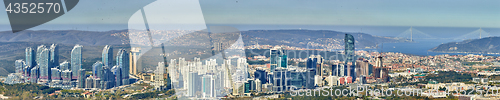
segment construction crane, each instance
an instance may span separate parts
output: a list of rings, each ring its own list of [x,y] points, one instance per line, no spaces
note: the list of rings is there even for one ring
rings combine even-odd
[[[222,46],[222,43],[217,42],[218,45],[213,45],[214,44],[213,39],[212,39],[210,30],[209,29],[208,33],[210,40],[210,44],[212,44],[212,49],[211,47],[212,51],[212,56],[214,56],[218,53],[215,52],[221,52],[222,58],[223,58],[223,62],[227,64],[224,65],[227,72],[227,73],[229,80],[230,83],[232,87],[232,92],[228,94],[228,97],[238,96],[238,94],[234,94],[234,92],[236,89],[236,88],[233,82],[231,72],[228,65],[226,61],[227,59],[225,55],[224,50],[221,49],[223,48],[219,48]],[[230,92],[230,90],[225,90],[228,92]],[[217,46],[219,47],[214,47]]]

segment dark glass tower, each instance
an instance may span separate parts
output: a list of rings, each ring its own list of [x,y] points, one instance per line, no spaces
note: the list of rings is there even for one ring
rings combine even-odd
[[[270,49],[270,62],[271,72],[273,72],[277,67],[281,67],[285,68],[287,67],[287,63],[288,59],[287,58],[286,51],[279,47],[274,47],[276,48]]]
[[[93,64],[92,69],[93,77],[96,79],[100,79],[102,75],[103,66],[102,62],[98,61],[97,62]]]
[[[350,76],[354,79],[355,79],[355,75],[354,70],[355,72],[355,65],[354,67],[355,62],[354,55],[355,57],[355,52],[354,54],[355,48],[355,41],[353,36],[349,34],[345,34],[345,57],[347,57],[343,59],[347,59],[343,62],[345,62],[345,64],[348,68],[348,70],[351,75],[348,76]],[[348,65],[348,62],[351,62],[352,64],[353,65]],[[345,75],[348,73],[344,72],[344,76]]]

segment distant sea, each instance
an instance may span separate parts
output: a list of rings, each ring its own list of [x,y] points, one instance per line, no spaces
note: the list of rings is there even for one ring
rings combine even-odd
[[[365,33],[377,36],[381,36],[394,37],[399,35],[406,31],[411,27],[415,30],[428,34],[436,38],[437,39],[414,39],[415,43],[384,43],[383,48],[376,49],[377,51],[390,52],[397,52],[416,55],[436,55],[445,54],[456,55],[458,54],[463,55],[467,55],[462,53],[446,53],[428,52],[428,50],[437,46],[444,43],[453,42],[458,42],[462,40],[444,39],[442,38],[449,38],[459,36],[470,33],[479,29],[479,27],[432,27],[410,26],[354,26],[332,25],[266,25],[244,24],[207,24],[207,26],[229,26],[237,28],[241,31],[256,30],[285,30],[289,29],[320,30],[328,30],[345,32],[356,33]],[[96,31],[122,30],[128,28],[128,25],[124,24],[87,24],[83,25],[44,25],[36,27],[29,30],[73,30]],[[482,29],[485,33],[489,33],[489,35],[485,35],[482,37],[493,36],[500,36],[500,28],[487,28],[483,27]],[[0,31],[11,31],[9,25],[0,25]],[[159,30],[172,30],[171,29],[164,29],[156,29]],[[478,38],[479,36],[475,37],[471,37],[471,39]],[[188,25],[183,28],[189,29]],[[488,55],[487,53],[482,55]],[[500,56],[500,55],[493,55],[496,56]],[[380,44],[379,47],[382,47]]]

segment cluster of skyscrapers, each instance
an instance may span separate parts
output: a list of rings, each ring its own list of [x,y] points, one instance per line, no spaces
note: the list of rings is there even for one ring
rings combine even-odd
[[[74,46],[70,54],[71,55],[70,62],[67,61],[59,62],[59,48],[56,44],[52,44],[49,49],[45,45],[41,45],[35,50],[28,46],[25,51],[25,60],[16,60],[15,63],[16,73],[8,76],[17,78],[11,78],[10,83],[22,83],[26,82],[42,84],[52,87],[58,87],[66,89],[77,87],[78,88],[84,88],[107,89],[119,86],[130,84],[129,77],[130,65],[129,52],[124,49],[119,49],[116,58],[116,63],[113,63],[113,48],[107,44],[102,51],[102,61],[95,62],[92,66],[92,75],[87,75],[85,69],[82,69],[82,52],[83,46],[78,44]]]

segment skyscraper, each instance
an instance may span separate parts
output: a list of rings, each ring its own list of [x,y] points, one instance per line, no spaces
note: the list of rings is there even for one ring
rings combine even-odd
[[[85,80],[86,82],[85,78],[86,80],[85,69],[80,69],[76,72],[78,73],[77,79],[78,77],[78,82],[77,87],[80,88],[85,88]]]
[[[115,77],[114,76],[115,80],[115,86],[117,87],[122,85],[122,79],[121,81],[122,73],[121,71],[123,70],[117,65],[116,65],[110,70],[112,70]]]
[[[349,76],[351,76],[354,80],[355,78],[355,74],[357,74],[353,71],[355,71],[355,58],[354,60],[355,52],[354,54],[355,48],[355,41],[353,36],[349,34],[345,34],[345,40],[344,38],[345,48],[345,56],[344,60],[345,58],[344,64],[345,62],[344,66],[345,64],[348,68],[347,72],[348,70],[350,74]],[[349,62],[353,63],[351,64],[353,65],[348,65]],[[345,75],[345,72],[344,73]]]
[[[102,62],[98,61],[92,65],[92,70],[93,68],[92,72],[95,79],[101,79],[99,78],[103,75],[101,75],[103,71],[101,70],[103,70],[103,66]]]
[[[39,57],[38,66],[40,67],[39,71],[40,69],[40,74],[39,79],[40,77],[40,81],[46,82],[50,81],[50,75],[51,75],[50,71],[50,67],[52,63],[50,63],[50,52],[49,50],[45,48],[41,48],[40,50],[40,54],[38,55]]]
[[[46,48],[46,46],[45,45],[41,45],[37,47],[36,56],[35,62],[36,60],[37,64],[41,58],[39,56],[44,48],[45,50]]]
[[[37,83],[39,74],[39,70],[38,66],[33,67],[31,70],[31,71],[30,75],[31,73],[30,78],[31,76],[30,81],[32,83]]]
[[[57,44],[52,44],[50,48],[50,54],[51,62],[50,60],[51,64],[51,67],[58,66],[59,64],[59,46],[58,48]]]
[[[141,48],[139,47],[132,47],[130,51],[130,74],[137,75],[137,61],[139,57],[139,55]]]
[[[23,73],[24,70],[22,69],[25,67],[25,63],[21,58],[20,60],[16,60],[15,63],[15,73]]]
[[[121,84],[122,85],[128,85],[129,83],[129,64],[130,66],[129,60],[130,62],[129,57],[128,53],[129,54],[125,49],[119,49],[117,56],[117,60],[116,58],[117,63],[116,63],[119,67],[120,69],[121,67],[120,73],[121,71],[121,78],[116,77],[118,78],[116,79],[120,79],[122,81]]]
[[[51,68],[51,77],[52,81],[59,80],[61,80],[61,71],[59,69],[55,68]]]
[[[34,50],[30,47],[27,47],[25,51],[26,59],[25,58],[26,64],[26,65],[30,67],[30,69],[35,66],[37,65],[35,59],[36,61],[36,54]]]
[[[288,59],[287,58],[286,51],[284,50],[280,47],[275,47],[271,49],[270,50],[270,62],[271,72],[273,72],[277,67],[281,67],[285,68],[287,67],[287,63]]]
[[[83,47],[84,46],[76,44],[78,45],[75,45],[71,52],[71,69],[73,76],[72,74],[72,79],[78,79],[78,72],[82,67],[81,68],[82,64],[82,49]]]
[[[164,62],[159,62],[157,67],[155,71],[154,84],[153,84],[155,88],[155,89],[162,90],[164,85],[164,79],[163,74],[165,73],[165,69]]]
[[[113,48],[111,46],[107,45],[106,45],[103,50],[102,53],[102,62],[104,66],[108,66],[110,68],[114,66],[113,63]]]

